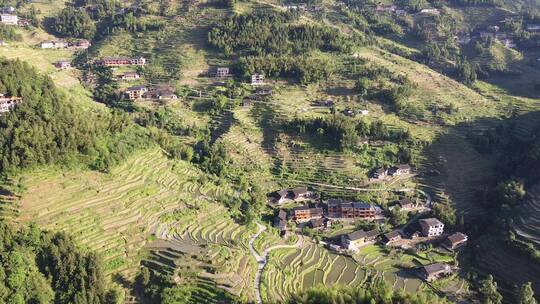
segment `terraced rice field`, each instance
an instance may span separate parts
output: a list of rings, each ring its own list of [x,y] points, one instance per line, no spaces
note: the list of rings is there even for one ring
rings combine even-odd
[[[27,191],[15,203],[20,205],[20,220],[26,222],[34,221],[40,226],[48,229],[66,231],[73,235],[79,243],[104,255],[106,273],[120,272],[130,277],[137,271],[140,250],[147,242],[147,238],[160,223],[159,216],[188,205],[202,208],[213,200],[233,195],[233,190],[224,186],[218,187],[210,182],[203,184],[196,182],[203,174],[189,163],[167,159],[159,149],[152,149],[133,156],[122,165],[115,168],[108,174],[93,172],[81,172],[77,171],[63,172],[40,171],[24,176],[24,181]],[[6,208],[5,215],[14,213]],[[203,234],[193,234],[196,238]]]
[[[262,284],[263,298],[279,301],[283,301],[293,294],[319,284],[332,285],[337,284],[351,286],[358,286],[376,277],[382,277],[396,288],[412,292],[424,287],[422,282],[410,274],[400,270],[396,266],[399,260],[393,259],[377,250],[371,250],[373,246],[369,246],[365,252],[361,251],[355,258],[335,254],[316,244],[310,244],[300,249],[282,249],[271,253],[268,264],[263,274]]]
[[[520,211],[516,219],[513,224],[513,228],[516,233],[521,237],[536,244],[539,247],[540,245],[540,185],[535,185],[532,189],[528,191],[528,198],[525,203],[520,209]]]
[[[196,293],[195,299],[208,303],[216,302],[221,292],[228,292],[246,300],[253,300],[253,288],[252,283],[256,265],[248,249],[248,242],[255,230],[251,227],[237,224],[228,214],[227,210],[221,205],[210,203],[203,207],[199,207],[196,214],[188,214],[172,221],[162,221],[156,229],[156,236],[159,240],[158,244],[154,243],[148,246],[150,253],[143,263],[155,271],[178,278],[180,283],[188,282],[192,284]],[[196,272],[195,276],[186,278],[185,273]]]

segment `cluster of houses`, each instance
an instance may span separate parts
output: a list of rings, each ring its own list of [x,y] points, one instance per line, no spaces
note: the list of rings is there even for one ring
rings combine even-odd
[[[375,170],[371,175],[371,179],[374,180],[383,180],[388,177],[393,177],[411,174],[413,171],[411,166],[407,164],[400,164],[400,165],[388,168],[380,168]]]
[[[21,97],[9,96],[5,96],[4,94],[0,94],[0,113],[3,113],[11,111],[15,106],[23,102],[22,98]]]
[[[66,49],[83,50],[88,49],[91,45],[91,44],[88,40],[84,39],[78,39],[76,40],[72,40],[68,41],[64,40],[50,40],[41,42],[40,47],[43,49]]]
[[[150,87],[142,86],[135,86],[127,88],[124,94],[125,98],[133,101],[138,99],[157,100],[177,100],[178,96],[174,93],[174,89],[170,86],[164,85],[154,86]]]

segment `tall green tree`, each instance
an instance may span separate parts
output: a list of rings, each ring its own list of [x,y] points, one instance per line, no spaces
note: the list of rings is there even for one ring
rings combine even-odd
[[[497,291],[497,284],[494,280],[492,275],[488,275],[488,277],[480,282],[480,286],[479,291],[480,295],[480,299],[483,304],[501,304],[503,299],[501,294]]]
[[[516,293],[516,303],[519,304],[536,304],[537,302],[535,298],[534,297],[534,291],[533,291],[531,282],[529,282],[524,284],[519,288],[518,289]]]

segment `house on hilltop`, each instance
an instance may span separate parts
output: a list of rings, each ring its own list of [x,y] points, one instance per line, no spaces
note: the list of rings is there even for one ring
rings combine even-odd
[[[121,80],[127,81],[131,81],[135,80],[140,79],[140,75],[138,73],[134,72],[125,72],[119,75]]]
[[[378,230],[371,230],[366,232],[362,230],[358,230],[348,234],[342,235],[341,239],[341,243],[342,247],[348,250],[357,251],[361,247],[366,244],[374,242],[377,238],[379,234]]]
[[[397,166],[390,168],[389,172],[388,173],[392,176],[399,176],[407,174],[410,174],[412,171],[412,169],[410,165],[406,164],[401,164]]]
[[[105,66],[111,67],[122,66],[127,66],[132,65],[141,66],[146,64],[146,59],[143,57],[137,57],[133,58],[125,57],[106,57],[101,60],[101,64]]]
[[[22,98],[13,96],[8,97],[3,94],[0,94],[0,113],[3,113],[11,111],[15,106],[23,102]]]
[[[7,14],[0,14],[0,23],[7,25],[18,25],[18,23],[19,19],[17,15]]]
[[[403,210],[409,210],[414,208],[415,207],[415,203],[410,199],[409,198],[405,198],[398,201],[397,201],[396,205],[400,207],[402,211]]]
[[[379,168],[374,171],[373,172],[371,176],[372,178],[377,180],[381,180],[385,179],[388,175],[388,170],[384,168]]]
[[[309,191],[307,187],[297,187],[292,190],[293,198],[294,201],[309,199],[314,194],[310,191]]]
[[[329,218],[352,219],[371,219],[375,218],[376,214],[376,209],[371,205],[367,203],[359,202],[347,202],[342,200],[336,199],[330,199],[325,202],[327,206],[328,216]]]
[[[457,233],[452,234],[445,238],[443,242],[443,246],[450,250],[454,250],[462,246],[467,243],[468,239],[467,235],[464,234],[460,232],[455,232]]]
[[[421,267],[420,270],[420,276],[425,280],[429,282],[436,280],[444,276],[450,275],[452,273],[452,269],[449,265],[442,263],[433,263],[435,264],[426,265]]]
[[[134,100],[142,98],[143,96],[148,90],[145,86],[132,86],[134,87],[129,87],[125,92],[125,96],[130,100]]]
[[[71,62],[68,60],[60,60],[56,62],[54,64],[56,68],[63,70],[71,68]]]
[[[308,206],[299,206],[301,207],[297,207],[292,210],[294,218],[297,222],[306,222],[312,219],[317,218],[322,218],[323,216],[323,212],[322,208],[311,208]]]
[[[229,77],[231,76],[230,71],[231,70],[227,67],[217,67],[216,70],[216,74],[215,74],[217,78],[224,78]]]
[[[265,76],[262,74],[253,74],[251,77],[251,85],[255,86],[260,85],[264,85],[265,83]]]
[[[383,238],[382,242],[383,240],[384,245],[388,246],[389,245],[402,239],[402,235],[400,231],[398,230],[394,230],[394,231],[384,234]]]
[[[434,237],[442,235],[444,231],[444,224],[437,219],[435,218],[428,218],[424,219],[421,219],[418,221],[422,231],[422,234],[426,237]]]

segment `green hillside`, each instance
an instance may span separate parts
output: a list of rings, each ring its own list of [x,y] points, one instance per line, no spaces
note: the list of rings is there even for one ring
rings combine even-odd
[[[487,275],[493,274],[506,303],[521,295],[512,288],[530,282],[539,295],[540,283],[533,273],[539,264],[538,206],[536,173],[538,120],[540,33],[529,26],[540,23],[537,1],[348,1],[276,1],[272,0],[136,1],[83,0],[79,1],[0,1],[0,7],[14,5],[23,25],[0,25],[0,95],[21,98],[22,102],[0,116],[1,223],[23,234],[34,225],[48,234],[66,233],[82,256],[97,254],[103,288],[97,292],[102,299],[87,303],[268,303],[278,302],[309,303],[319,296],[332,298],[342,285],[344,294],[391,289],[387,296],[404,303],[429,303],[435,296],[442,302],[468,302],[500,296]],[[380,223],[338,221],[322,232],[289,221],[286,238],[274,226],[274,217],[280,207],[289,211],[305,203],[295,201],[277,207],[268,196],[279,189],[306,186],[320,198],[360,201],[382,208]],[[376,242],[354,253],[333,252],[326,243],[338,243],[342,234],[369,228],[386,234],[422,217],[438,217],[448,233],[461,231],[469,236],[468,245],[454,252],[439,246],[443,239],[411,241],[402,247],[387,247]],[[418,277],[418,268],[437,262],[451,264],[452,274],[432,283]],[[373,171],[402,165],[412,165],[413,173],[374,181]],[[390,206],[403,197],[420,203],[421,209],[406,213]],[[40,271],[39,284],[47,275],[39,261],[29,257],[29,271]],[[59,295],[59,285],[47,287],[41,304]],[[42,41],[64,40],[70,47],[41,48]],[[264,85],[251,85],[253,74],[264,74]],[[72,47],[85,38],[92,44],[86,50]],[[216,68],[229,68],[229,76],[216,78]],[[59,60],[70,61],[70,68],[56,68]],[[106,58],[127,62],[106,66]],[[511,260],[525,273],[516,276]],[[136,99],[127,94],[143,88]],[[144,65],[128,61],[144,57]],[[72,303],[66,298],[54,303]]]

